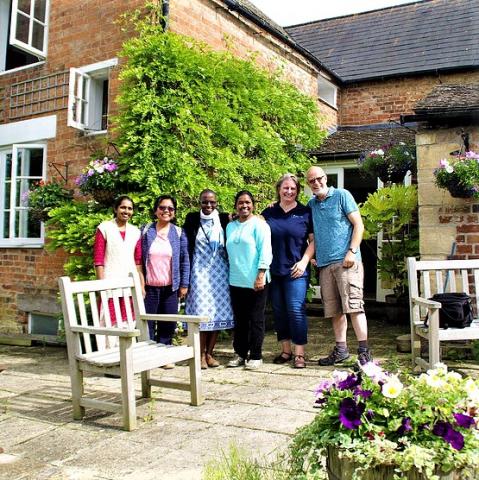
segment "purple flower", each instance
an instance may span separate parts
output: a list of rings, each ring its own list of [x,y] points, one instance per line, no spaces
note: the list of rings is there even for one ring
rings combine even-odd
[[[363,403],[356,404],[356,402],[351,398],[346,398],[341,401],[339,411],[339,417],[340,421],[345,428],[352,430],[357,429],[362,422],[361,420],[361,416],[364,410],[365,406]]]
[[[353,374],[351,374],[344,380],[339,382],[338,384],[338,388],[339,390],[343,390],[352,389],[357,386],[360,385],[360,379]]]
[[[473,425],[475,424],[474,418],[468,415],[459,413],[457,413],[453,414],[458,426],[468,429],[469,428]]]
[[[317,396],[326,392],[329,391],[333,384],[333,382],[329,380],[322,380],[318,385],[315,390],[315,396]]]
[[[369,420],[370,422],[375,415],[373,410],[369,409],[366,413],[365,415],[368,421]]]
[[[407,432],[411,431],[412,429],[411,422],[411,418],[407,417],[406,417],[404,418],[403,419],[401,425],[398,429],[397,432],[400,436],[402,436]]]
[[[459,432],[453,429],[451,424],[449,422],[439,421],[434,425],[433,432],[435,435],[440,436],[447,442],[456,450],[461,450],[464,446],[464,439],[463,435]]]
[[[364,390],[359,387],[358,387],[354,389],[354,394],[355,396],[359,396],[365,399],[367,399],[371,396],[373,392],[370,390]]]
[[[112,172],[118,169],[117,165],[114,163],[108,163],[105,165],[105,169],[109,172]]]
[[[90,176],[94,175],[95,171],[93,169],[89,169],[86,174],[87,177],[92,177]]]

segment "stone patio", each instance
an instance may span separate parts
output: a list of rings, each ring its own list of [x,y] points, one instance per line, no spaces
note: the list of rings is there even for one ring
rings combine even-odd
[[[201,407],[190,407],[187,392],[154,388],[155,401],[144,401],[138,409],[140,419],[138,430],[129,433],[121,430],[121,416],[86,409],[87,415],[83,421],[74,421],[71,416],[70,387],[65,348],[49,346],[20,347],[0,345],[0,364],[7,367],[0,375],[0,446],[4,451],[0,456],[0,479],[12,480],[29,479],[73,480],[154,479],[200,480],[204,463],[235,444],[258,457],[267,456],[272,459],[283,449],[296,429],[312,420],[315,414],[312,405],[314,388],[333,368],[319,368],[315,360],[328,352],[333,340],[329,320],[310,317],[310,343],[307,348],[308,368],[298,371],[289,365],[275,365],[270,362],[278,351],[273,331],[267,334],[264,350],[265,364],[256,372],[220,367],[203,371],[206,400]],[[380,321],[370,321],[371,344],[375,358],[392,366],[409,366],[409,355],[396,353],[395,337],[407,332],[407,327],[390,326]],[[103,399],[119,397],[119,380],[93,376],[86,378],[87,390],[95,396]],[[230,338],[223,338],[217,347],[217,357],[224,364],[233,354]],[[187,377],[187,366],[177,366],[173,371],[155,370],[154,376]],[[459,366],[478,376],[479,367],[470,362]],[[354,335],[350,330],[350,346],[354,348]],[[140,394],[140,384],[137,380],[136,389]]]

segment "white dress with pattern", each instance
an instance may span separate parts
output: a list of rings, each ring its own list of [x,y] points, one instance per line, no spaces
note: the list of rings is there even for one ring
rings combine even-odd
[[[198,231],[195,244],[188,296],[186,300],[185,313],[189,315],[209,316],[209,321],[200,324],[200,331],[211,331],[229,329],[234,327],[233,313],[231,305],[229,287],[229,271],[225,247],[219,244],[215,250],[211,245],[207,237],[211,234],[212,220],[200,219],[201,226]]]

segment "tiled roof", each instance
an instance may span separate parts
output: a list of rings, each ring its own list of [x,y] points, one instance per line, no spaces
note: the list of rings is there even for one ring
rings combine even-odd
[[[288,33],[302,46],[318,58],[322,63],[346,82],[400,75],[422,73],[440,70],[461,69],[479,66],[479,0],[424,0],[418,2],[352,15],[317,21],[284,28]]]
[[[437,85],[426,97],[418,102],[413,110],[418,114],[437,112],[470,111],[479,109],[479,84],[465,85],[445,85]]]
[[[320,148],[310,153],[324,155],[330,154],[335,155],[349,153],[352,155],[368,150],[372,150],[391,142],[415,143],[415,132],[409,129],[394,126],[388,127],[367,128],[363,127],[340,129],[326,138]]]

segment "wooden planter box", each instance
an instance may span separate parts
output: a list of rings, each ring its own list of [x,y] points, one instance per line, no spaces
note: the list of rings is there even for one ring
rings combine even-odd
[[[354,463],[347,459],[340,459],[338,453],[340,449],[329,447],[327,459],[327,471],[329,480],[351,480],[355,467]],[[393,480],[395,472],[393,466],[385,465],[369,469],[363,475],[362,480]],[[402,473],[402,479],[407,480],[425,480],[425,476],[414,469],[406,473]],[[440,480],[461,480],[460,472],[453,472],[447,474],[441,473],[436,473]]]

